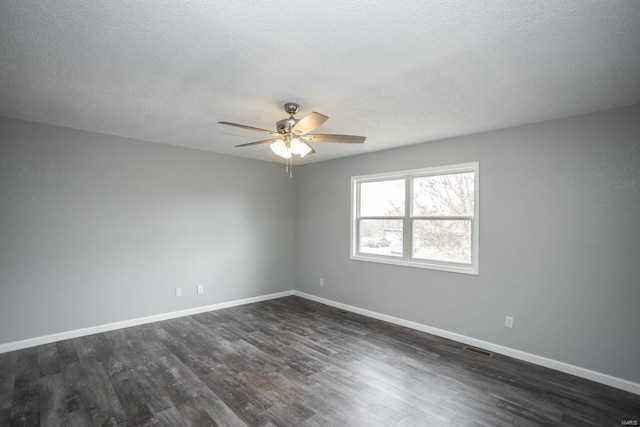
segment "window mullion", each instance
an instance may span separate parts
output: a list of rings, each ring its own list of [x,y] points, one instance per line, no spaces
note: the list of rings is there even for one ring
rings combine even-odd
[[[413,209],[411,197],[413,189],[413,181],[410,177],[405,178],[405,213],[403,223],[403,260],[410,260],[412,251],[412,226],[411,217]]]
[[[474,217],[472,216],[441,216],[433,215],[435,216],[430,216],[426,215],[428,216],[414,216],[410,218],[413,220],[446,220],[455,221],[459,220],[464,221],[473,221]]]
[[[406,217],[402,216],[362,216],[358,219],[365,220],[402,220]]]

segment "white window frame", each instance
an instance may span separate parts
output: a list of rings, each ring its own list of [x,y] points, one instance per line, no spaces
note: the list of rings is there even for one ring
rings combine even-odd
[[[460,273],[478,275],[479,249],[479,161],[459,164],[366,175],[355,176],[351,177],[351,197],[350,258],[354,260],[421,268]],[[413,249],[412,228],[413,221],[423,217],[413,216],[412,183],[414,178],[428,176],[452,174],[463,172],[474,172],[474,211],[472,217],[455,217],[455,219],[469,219],[471,223],[471,263],[458,263],[434,260],[425,260],[412,258]],[[360,183],[390,180],[405,179],[405,213],[403,217],[390,216],[383,219],[403,219],[403,257],[364,253],[359,253],[359,223],[361,219],[369,219],[369,216],[360,217]]]

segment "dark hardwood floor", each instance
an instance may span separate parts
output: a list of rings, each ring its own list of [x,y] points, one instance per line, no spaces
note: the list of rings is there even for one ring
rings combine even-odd
[[[294,297],[288,297],[49,344],[0,355],[0,425],[97,426],[101,425],[236,426],[436,426],[567,425],[620,426],[624,420],[640,420],[640,396],[499,355],[488,357],[462,350],[465,345]]]

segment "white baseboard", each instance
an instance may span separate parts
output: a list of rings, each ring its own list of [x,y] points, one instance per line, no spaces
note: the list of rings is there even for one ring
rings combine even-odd
[[[317,302],[362,315],[417,330],[476,347],[482,348],[497,353],[586,379],[640,395],[640,384],[606,374],[562,362],[489,342],[407,320],[360,308],[298,291],[293,291],[294,295]]]
[[[95,326],[43,336],[26,339],[24,340],[0,344],[0,354],[7,352],[78,337],[129,327],[160,321],[197,314],[242,305],[273,299],[289,296],[293,295],[293,290],[253,297],[183,310],[160,314]]]

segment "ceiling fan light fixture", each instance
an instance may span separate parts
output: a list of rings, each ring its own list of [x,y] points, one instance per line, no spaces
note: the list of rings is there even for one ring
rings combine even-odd
[[[301,158],[303,158],[308,154],[312,152],[313,150],[310,146],[305,143],[302,143],[302,148],[300,153],[299,154]]]
[[[303,142],[299,139],[294,137],[290,141],[290,145],[291,153],[294,154],[300,155],[300,157],[304,157],[312,151],[311,147],[304,142]]]
[[[283,158],[287,159],[291,158],[292,154],[291,150],[290,149],[285,142],[285,141],[280,139],[276,141],[271,144],[270,145],[271,150],[277,155]]]
[[[313,152],[313,148],[311,148],[308,143],[307,145],[306,143],[299,140],[296,140],[299,142],[295,145],[297,145],[297,150],[296,148],[297,153],[300,157],[301,158],[312,152]],[[293,154],[293,142],[291,145],[291,151]]]

